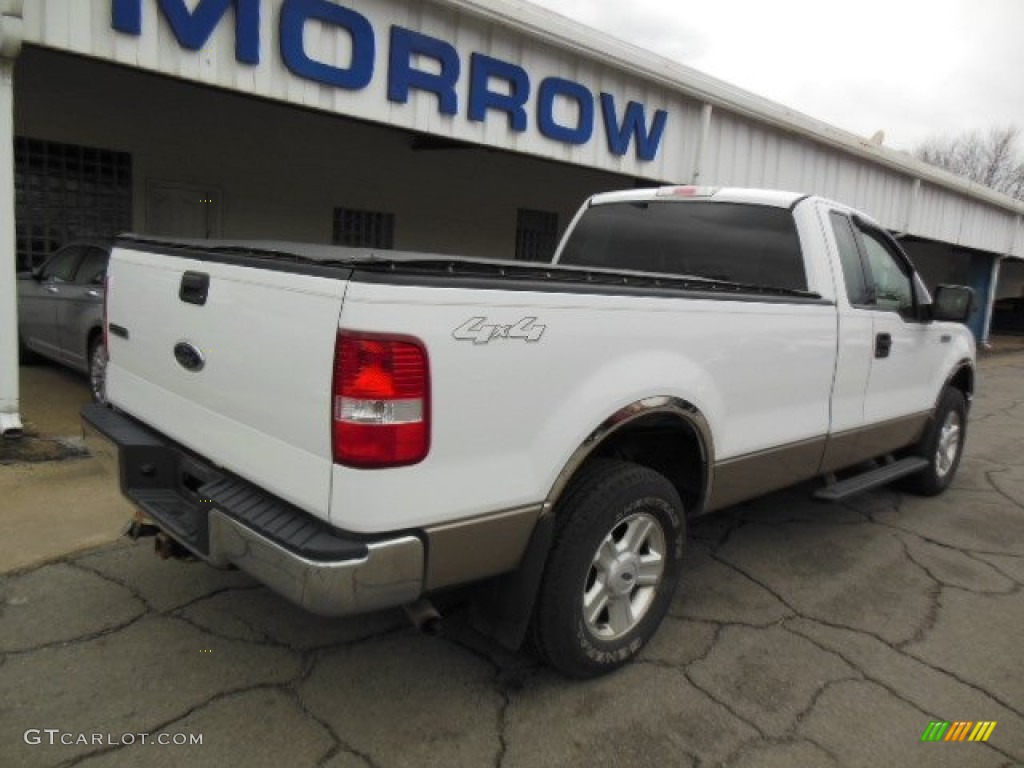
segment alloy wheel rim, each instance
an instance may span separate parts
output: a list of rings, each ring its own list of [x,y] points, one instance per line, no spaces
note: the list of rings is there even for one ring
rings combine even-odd
[[[582,605],[584,622],[592,635],[602,640],[615,640],[629,633],[644,619],[652,604],[664,575],[666,560],[666,539],[661,524],[652,514],[641,512],[622,520],[606,535],[596,550],[583,588]]]
[[[935,457],[935,469],[937,476],[941,479],[948,475],[956,461],[959,451],[961,436],[961,422],[959,414],[955,411],[949,411],[941,426]]]

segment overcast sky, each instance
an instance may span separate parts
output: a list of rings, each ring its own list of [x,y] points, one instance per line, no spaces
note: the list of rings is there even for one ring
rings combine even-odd
[[[1024,129],[1024,0],[863,0],[853,3],[808,0],[530,0],[535,3],[809,115],[866,137],[884,129],[886,146],[908,150],[927,137],[1013,123]]]

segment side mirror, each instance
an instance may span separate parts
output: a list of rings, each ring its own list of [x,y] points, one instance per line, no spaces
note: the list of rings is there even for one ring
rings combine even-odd
[[[31,271],[31,278],[38,282],[42,280],[42,274],[43,266],[36,266]]]
[[[942,285],[937,287],[932,303],[931,316],[933,320],[966,323],[972,309],[974,292],[970,287]]]

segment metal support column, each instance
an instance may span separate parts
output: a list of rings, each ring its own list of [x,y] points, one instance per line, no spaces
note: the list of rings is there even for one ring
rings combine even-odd
[[[988,342],[988,334],[992,308],[995,298],[999,256],[994,254],[982,253],[969,253],[969,284],[975,293],[975,303],[968,321],[968,325],[974,334],[978,344],[984,347]]]
[[[0,0],[0,436],[15,437],[22,435],[22,425],[19,408],[19,379],[17,327],[16,248],[14,194],[14,137],[13,133],[14,101],[14,67],[15,59],[20,50],[22,37],[21,0]]]
[[[701,117],[701,128],[697,138],[697,143],[695,148],[693,174],[690,182],[695,185],[702,184],[705,173],[707,148],[710,139],[711,123],[713,115],[713,108],[710,103],[706,103],[702,106]]]
[[[1003,258],[994,258],[992,266],[992,272],[990,282],[990,290],[986,301],[985,314],[983,320],[981,344],[984,348],[988,348],[990,344],[991,325],[994,312],[994,304],[998,294],[999,276]]]

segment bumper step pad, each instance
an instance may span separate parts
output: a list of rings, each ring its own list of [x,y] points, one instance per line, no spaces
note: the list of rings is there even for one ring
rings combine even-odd
[[[149,516],[185,545],[204,558],[210,554],[208,517],[211,510],[216,509],[285,548],[307,559],[319,561],[359,560],[368,554],[367,543],[353,536],[342,535],[326,523],[244,481],[228,475],[176,444],[156,434],[124,414],[98,404],[83,407],[82,416],[88,424],[115,444],[120,455],[119,467],[122,492]]]
[[[206,483],[198,489],[199,495],[211,506],[238,520],[250,528],[296,553],[313,560],[345,560],[365,557],[368,551],[366,543],[339,536],[326,524],[275,498],[241,481],[225,478]]]

